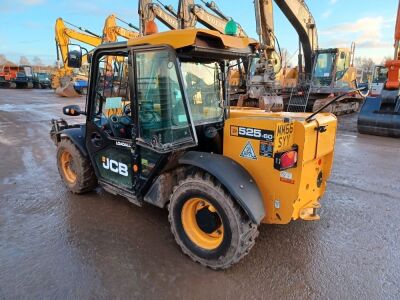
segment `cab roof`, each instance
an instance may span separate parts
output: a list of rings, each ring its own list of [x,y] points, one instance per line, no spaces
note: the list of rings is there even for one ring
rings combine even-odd
[[[228,50],[233,49],[231,50],[237,49],[242,51],[248,49],[252,46],[256,46],[258,42],[252,38],[231,36],[222,34],[216,31],[204,29],[187,29],[173,30],[159,33],[128,40],[128,46],[145,45],[168,45],[177,50],[178,49],[184,48],[192,46],[197,47],[210,47]]]

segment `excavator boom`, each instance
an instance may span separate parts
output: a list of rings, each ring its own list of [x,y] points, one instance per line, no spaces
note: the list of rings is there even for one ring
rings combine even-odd
[[[55,26],[55,37],[57,49],[57,57],[59,58],[60,53],[63,65],[54,75],[52,81],[52,87],[56,89],[56,93],[61,96],[68,97],[73,97],[79,95],[74,89],[71,79],[72,79],[73,71],[68,65],[68,45],[70,44],[70,40],[75,40],[89,45],[95,47],[99,46],[102,42],[102,38],[91,32],[80,27],[76,27],[80,30],[85,32],[82,32],[66,27],[64,20],[61,18],[57,18]],[[72,24],[69,25],[73,26]]]
[[[155,3],[151,0],[139,0],[138,11],[140,19],[140,32],[142,35],[146,35],[146,26],[150,21],[154,21],[154,19],[157,19],[170,29],[175,30],[179,28],[178,22],[177,18],[173,15],[169,13],[162,7],[159,4]]]
[[[275,49],[274,32],[274,22],[273,5],[272,0],[254,0],[255,9],[255,13],[257,34],[259,35],[260,42],[262,46],[262,48],[267,49]]]
[[[229,18],[225,16],[216,6],[214,2],[209,3],[205,2],[207,7],[211,7],[210,9],[217,11],[219,16],[213,14],[204,9],[201,5],[195,4],[195,0],[180,0],[179,2],[178,15],[179,23],[181,29],[195,27],[196,23],[198,22],[209,29],[217,31],[224,34],[226,26],[229,21]],[[238,23],[238,36],[246,37],[246,34]],[[224,18],[220,17],[224,16]]]
[[[116,21],[117,17],[116,16],[112,14],[106,18],[105,23],[103,30],[103,42],[115,42],[118,40],[118,36],[120,36],[126,39],[131,39],[139,37],[141,35],[137,32],[131,31],[119,26],[118,26]]]
[[[314,51],[318,49],[318,38],[316,24],[314,19],[311,13],[304,0],[275,0],[275,2],[280,9],[292,25],[298,34],[304,53],[304,69],[306,77],[310,77],[312,72],[313,64]]]
[[[65,68],[67,69],[68,45],[70,44],[70,40],[72,39],[89,45],[95,47],[102,43],[102,38],[94,35],[88,34],[71,29],[65,26],[64,20],[61,18],[57,18],[55,26],[55,39],[61,54],[61,57]]]

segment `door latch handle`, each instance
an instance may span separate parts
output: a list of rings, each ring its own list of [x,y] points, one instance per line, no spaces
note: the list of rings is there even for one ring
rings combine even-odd
[[[96,147],[100,147],[102,145],[103,141],[103,140],[100,134],[97,133],[93,133],[91,136],[91,140],[92,144]]]

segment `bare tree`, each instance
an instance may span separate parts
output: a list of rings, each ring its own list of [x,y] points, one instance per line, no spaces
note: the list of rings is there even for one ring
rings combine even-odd
[[[357,80],[361,82],[369,81],[373,73],[375,65],[376,65],[372,59],[373,58],[360,57],[356,57],[354,61],[354,64],[358,71],[359,71],[357,76],[358,76]]]
[[[19,65],[30,65],[30,63],[29,59],[25,56],[21,56],[20,59],[19,63],[21,64]]]
[[[2,54],[0,54],[0,65],[15,65],[15,64],[7,59],[6,55]]]
[[[291,56],[288,50],[284,48],[282,48],[281,51],[282,67],[283,68],[285,68],[290,67],[291,63]]]
[[[7,60],[5,55],[1,54],[0,55],[0,65],[2,65],[6,64]]]
[[[43,63],[41,59],[37,56],[36,55],[33,59],[33,62],[35,66],[43,66]]]
[[[391,60],[394,58],[391,56],[385,56],[382,61],[381,64],[381,65],[385,65],[386,61]]]
[[[357,57],[354,62],[356,67],[360,69],[362,69],[367,72],[372,72],[373,69],[375,65],[374,61],[371,59],[373,58]]]

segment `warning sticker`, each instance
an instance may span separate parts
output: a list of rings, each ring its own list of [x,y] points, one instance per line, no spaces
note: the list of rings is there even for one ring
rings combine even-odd
[[[259,152],[260,156],[271,158],[273,157],[273,142],[268,142],[260,141],[260,150]]]
[[[241,157],[253,160],[257,160],[257,157],[253,148],[250,141],[248,141],[242,151],[240,155]]]
[[[293,175],[292,173],[285,171],[281,171],[280,174],[280,181],[292,184],[294,184]]]

